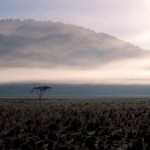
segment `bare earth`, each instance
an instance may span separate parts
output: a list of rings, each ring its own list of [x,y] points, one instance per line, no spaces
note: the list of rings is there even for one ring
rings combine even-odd
[[[105,99],[49,99],[41,101],[41,102],[35,99],[25,99],[27,100],[20,99],[16,100],[12,99],[11,100],[1,99],[0,102],[0,149],[13,150],[13,149],[18,150],[35,150],[37,149],[42,150],[46,149],[51,150],[116,150],[150,150],[150,99],[138,98],[131,98],[113,99],[109,98]]]

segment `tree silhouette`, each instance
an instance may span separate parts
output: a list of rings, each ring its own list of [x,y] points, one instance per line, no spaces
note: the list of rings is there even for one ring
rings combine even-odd
[[[46,86],[42,86],[40,87],[33,87],[31,91],[32,92],[36,92],[37,96],[38,94],[39,100],[41,100],[44,93],[49,89],[51,89],[51,87]]]

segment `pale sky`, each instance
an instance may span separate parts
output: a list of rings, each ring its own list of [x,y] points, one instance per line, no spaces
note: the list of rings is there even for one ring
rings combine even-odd
[[[141,48],[150,49],[150,37],[149,39],[150,31],[150,0],[37,0],[0,0],[0,19],[13,18],[21,18],[19,19],[30,18],[40,20],[49,20],[78,25],[95,30],[97,32],[103,32],[112,35],[141,47]]]

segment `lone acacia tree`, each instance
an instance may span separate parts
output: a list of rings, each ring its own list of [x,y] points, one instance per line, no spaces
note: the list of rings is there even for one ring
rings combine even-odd
[[[33,87],[31,91],[32,92],[36,92],[37,96],[38,94],[39,100],[41,100],[44,93],[49,89],[51,89],[51,87],[46,86],[42,86],[40,87]]]

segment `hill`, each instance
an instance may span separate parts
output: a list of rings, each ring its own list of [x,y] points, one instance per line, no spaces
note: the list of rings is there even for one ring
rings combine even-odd
[[[10,19],[8,20],[1,20],[0,23],[0,67],[49,67],[59,67],[63,66],[84,67],[92,67],[99,66],[115,61],[137,57],[146,56],[148,52],[142,49],[127,42],[120,40],[115,37],[108,35],[104,33],[97,33],[92,30],[77,26],[58,22],[45,21],[45,22],[40,21],[36,21],[28,19],[23,21]]]

